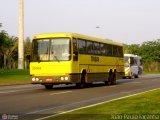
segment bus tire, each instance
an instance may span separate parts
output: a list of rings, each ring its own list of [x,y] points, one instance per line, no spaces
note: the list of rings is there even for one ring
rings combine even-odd
[[[112,73],[111,77],[112,75],[111,85],[116,85],[116,72]]]
[[[45,85],[45,88],[48,89],[52,89],[53,87],[53,85]]]
[[[86,78],[86,71],[84,69],[81,75],[81,82],[80,83],[76,83],[76,86],[79,88],[84,88],[86,85],[86,80],[85,82]]]
[[[103,83],[106,83],[104,84],[110,86],[111,85],[112,77],[112,70],[110,69],[107,80]]]
[[[76,83],[76,87],[79,88],[84,88],[86,84],[85,82],[81,80],[81,83]]]
[[[112,75],[110,74],[108,78],[107,85],[110,86],[112,81]]]

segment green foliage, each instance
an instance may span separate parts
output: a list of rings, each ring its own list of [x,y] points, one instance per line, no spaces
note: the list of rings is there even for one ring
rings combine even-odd
[[[15,64],[15,61],[18,59],[16,58],[18,53],[18,50],[17,39],[18,41],[17,37],[12,37],[14,36],[10,37],[5,31],[2,30],[0,33],[0,44],[1,42],[0,47],[0,68],[11,68],[11,65],[12,63]]]
[[[143,42],[142,45],[136,44],[128,45],[124,45],[124,53],[127,53],[134,54],[142,56],[144,62],[160,62],[160,39],[153,41],[151,41]]]
[[[141,47],[141,52],[142,58],[146,61],[151,61],[149,62],[154,61],[160,62],[160,38],[159,40],[153,41],[148,41],[143,43]]]
[[[148,72],[160,72],[160,39],[156,39],[158,40],[151,41],[147,41],[142,43],[141,45],[137,44],[128,45],[124,45],[124,53],[133,54],[134,54],[138,55],[142,57],[143,65],[144,70]]]
[[[2,30],[0,32],[0,68],[7,69],[13,69],[17,68],[18,60],[18,38],[13,36],[9,36],[6,31]],[[24,57],[27,64],[27,69],[29,66],[29,60],[27,60],[27,55],[30,55],[31,51],[31,41],[28,36],[28,38],[24,41],[24,50],[25,48]],[[0,22],[0,27],[2,27],[2,25]]]
[[[4,48],[5,50],[5,48],[9,43],[7,36],[7,34],[3,29],[0,33],[0,50],[1,54],[3,51]]]

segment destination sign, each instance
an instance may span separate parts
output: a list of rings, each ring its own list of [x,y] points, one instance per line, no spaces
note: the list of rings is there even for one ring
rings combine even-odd
[[[95,56],[91,56],[91,61],[95,62],[99,62],[99,57]]]

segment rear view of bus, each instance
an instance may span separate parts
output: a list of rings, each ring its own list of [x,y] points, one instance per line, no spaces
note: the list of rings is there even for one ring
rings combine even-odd
[[[135,77],[133,78],[138,78],[140,74],[141,76],[143,69],[142,64],[142,60],[140,56],[132,54],[124,54],[125,68],[125,79],[126,77],[130,78]]]

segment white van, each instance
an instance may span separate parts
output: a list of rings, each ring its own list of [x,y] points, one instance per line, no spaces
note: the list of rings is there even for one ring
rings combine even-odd
[[[128,78],[126,77],[130,78],[134,78],[132,77],[137,78],[138,78],[138,75],[142,74],[143,69],[142,64],[142,58],[140,56],[132,54],[124,54],[125,69],[125,74],[124,78]]]

